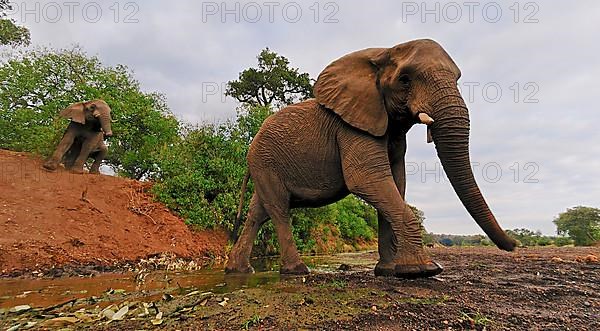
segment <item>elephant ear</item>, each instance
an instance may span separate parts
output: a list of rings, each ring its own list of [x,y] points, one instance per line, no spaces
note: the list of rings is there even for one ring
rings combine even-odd
[[[340,116],[344,121],[354,127],[367,132],[375,136],[382,136],[387,132],[388,117],[381,94],[377,85],[377,64],[388,56],[388,48],[369,48],[346,55],[327,66],[319,76],[314,88],[314,93],[318,103],[330,109]]]
[[[85,107],[83,102],[79,102],[71,105],[65,109],[60,112],[60,116],[64,118],[70,119],[75,122],[82,124],[85,124],[85,118],[84,109]]]

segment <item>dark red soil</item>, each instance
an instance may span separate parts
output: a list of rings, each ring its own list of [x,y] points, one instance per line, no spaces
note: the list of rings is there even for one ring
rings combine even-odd
[[[0,276],[16,275],[31,271],[87,265],[110,266],[162,253],[171,253],[184,258],[202,259],[209,257],[222,256],[226,242],[226,234],[218,231],[191,231],[180,218],[172,214],[165,206],[153,201],[151,195],[147,193],[150,184],[106,175],[74,175],[62,169],[52,173],[42,170],[41,161],[27,154],[0,150],[0,230]]]

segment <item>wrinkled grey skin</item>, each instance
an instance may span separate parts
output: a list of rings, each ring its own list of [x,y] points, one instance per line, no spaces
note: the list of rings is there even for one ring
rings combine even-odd
[[[61,111],[60,116],[65,118],[72,119],[54,153],[42,166],[47,170],[53,171],[57,169],[59,163],[63,162],[66,168],[75,173],[84,173],[83,167],[88,158],[93,158],[94,162],[90,169],[89,173],[99,173],[99,168],[103,159],[107,156],[108,149],[104,142],[104,137],[108,137],[112,136],[110,108],[103,100],[91,100],[93,101],[76,103]]]
[[[226,272],[252,272],[250,257],[253,243],[262,224],[269,219],[273,221],[281,248],[281,273],[302,274],[310,272],[300,258],[291,233],[290,209],[300,207],[317,207],[337,201],[351,193],[362,198],[378,211],[379,260],[375,270],[376,275],[412,278],[434,276],[443,270],[423,249],[421,227],[404,199],[406,180],[405,167],[406,133],[415,123],[427,124],[439,158],[456,194],[473,218],[499,248],[512,251],[517,243],[501,229],[479,189],[472,172],[469,154],[469,113],[457,86],[461,71],[440,45],[431,40],[416,40],[387,48],[371,48],[349,54],[333,62],[320,74],[315,86],[315,98],[284,108],[267,119],[252,142],[248,155],[248,165],[255,189],[245,225],[229,256]]]

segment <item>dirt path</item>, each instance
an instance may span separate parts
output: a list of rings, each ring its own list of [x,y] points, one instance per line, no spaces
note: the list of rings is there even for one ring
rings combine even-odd
[[[375,277],[371,271],[377,257],[375,252],[341,257],[320,258],[321,265],[310,276],[286,278],[265,283],[259,282],[274,272],[247,276],[225,276],[221,270],[186,275],[177,273],[159,276],[165,280],[162,290],[155,286],[152,290],[108,290],[102,295],[70,301],[67,305],[0,313],[0,327],[33,325],[42,328],[68,327],[72,329],[121,330],[153,329],[160,330],[344,330],[567,330],[600,330],[600,264],[589,255],[600,256],[599,248],[537,248],[521,249],[515,253],[506,253],[493,248],[448,249],[436,248],[432,254],[447,268],[439,277],[419,280],[404,280]],[[212,277],[213,287],[187,287],[182,280],[206,284]],[[342,261],[349,264],[349,271],[327,271],[337,269]],[[307,257],[309,264],[315,258]]]
[[[25,272],[53,270],[55,276],[66,268],[90,265],[98,269],[162,253],[172,253],[181,257],[201,259],[209,257],[222,256],[226,240],[225,233],[212,231],[192,232],[181,219],[173,215],[163,205],[153,202],[151,196],[146,193],[149,185],[132,180],[102,175],[75,175],[63,170],[52,173],[41,170],[41,161],[26,154],[0,150],[0,241],[0,276],[17,275]]]

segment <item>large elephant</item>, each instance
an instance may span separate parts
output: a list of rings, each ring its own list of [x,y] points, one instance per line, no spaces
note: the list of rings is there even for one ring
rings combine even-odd
[[[247,159],[250,173],[256,187],[245,225],[229,256],[225,272],[253,272],[249,260],[253,242],[261,225],[269,218],[273,220],[281,249],[281,273],[301,274],[310,272],[298,254],[291,232],[290,209],[298,207],[317,207],[337,201],[351,193],[365,200],[378,211],[378,242],[379,258],[374,274],[411,278],[433,276],[443,270],[423,249],[420,226],[404,199],[406,178],[405,169],[406,133],[416,123],[426,123],[444,169],[456,193],[472,217],[499,248],[512,252],[517,244],[500,227],[483,197],[473,176],[469,156],[469,117],[467,108],[457,87],[460,70],[439,44],[431,40],[415,40],[389,48],[369,48],[346,55],[327,66],[319,76],[314,88],[315,98],[286,107],[267,119],[251,144]]]
[[[71,120],[65,132],[54,153],[42,166],[48,170],[55,170],[60,162],[63,161],[66,168],[75,173],[83,173],[83,167],[88,158],[93,157],[94,161],[90,169],[90,173],[99,173],[99,168],[108,151],[107,147],[104,142],[104,138],[112,136],[110,107],[104,100],[91,100],[93,101],[75,103],[60,112],[60,116]]]

